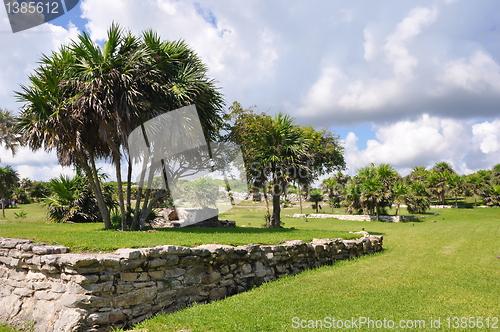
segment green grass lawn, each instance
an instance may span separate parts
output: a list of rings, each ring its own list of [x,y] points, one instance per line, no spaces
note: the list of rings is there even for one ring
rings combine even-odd
[[[249,292],[206,305],[197,305],[169,315],[160,315],[137,326],[134,330],[151,332],[178,331],[301,331],[300,324],[318,326],[315,320],[323,320],[326,326],[314,330],[327,331],[332,318],[346,320],[358,319],[358,328],[349,328],[348,331],[368,331],[367,325],[360,326],[359,316],[372,320],[396,324],[393,329],[381,328],[375,330],[402,331],[397,328],[402,320],[415,331],[457,331],[472,330],[495,331],[494,326],[500,327],[500,322],[493,326],[500,315],[500,255],[500,209],[478,209],[473,210],[457,209],[433,210],[437,215],[427,215],[421,218],[423,222],[401,223],[361,222],[312,219],[305,227],[312,229],[358,230],[362,228],[375,234],[383,234],[385,251],[370,257],[365,257],[314,270],[266,284]],[[430,328],[430,319],[440,320],[441,328]],[[461,328],[474,323],[484,326],[476,329]],[[299,224],[290,220],[290,225]]]
[[[7,209],[5,218],[0,218],[0,236],[6,238],[25,238],[47,243],[69,246],[73,252],[106,252],[113,251],[119,248],[138,248],[169,244],[175,245],[192,246],[211,243],[216,243],[233,245],[254,244],[268,244],[281,243],[286,240],[299,239],[309,242],[314,238],[336,238],[341,237],[346,239],[360,237],[356,234],[350,234],[347,230],[340,231],[333,228],[323,228],[320,224],[288,217],[284,217],[286,228],[278,229],[268,229],[260,227],[264,222],[265,209],[250,202],[250,206],[238,207],[234,211],[221,216],[221,218],[235,220],[238,228],[197,228],[175,229],[163,229],[151,232],[124,232],[113,230],[103,230],[103,223],[69,224],[59,224],[47,222],[44,208],[37,204],[24,205],[16,209]],[[27,214],[25,218],[16,218],[14,213],[18,213],[24,210]],[[286,210],[284,215],[292,210]]]
[[[261,226],[265,209],[253,203],[248,203],[225,215],[227,219],[236,220],[239,227],[235,230],[179,230],[150,233],[145,232],[129,233],[102,230],[102,225],[78,225],[46,224],[43,219],[30,221],[30,215],[35,218],[37,207],[31,205],[25,222],[10,216],[0,226],[0,236],[34,238],[41,241],[53,241],[81,250],[109,250],[117,246],[148,246],[167,243],[184,245],[215,242],[232,244],[249,243],[273,243],[288,239],[300,238],[306,240],[315,237],[347,237],[353,231],[364,229],[370,233],[384,235],[384,252],[304,272],[296,276],[283,278],[241,294],[209,304],[197,305],[169,315],[159,315],[135,327],[136,331],[160,332],[171,331],[294,331],[303,329],[294,327],[318,325],[320,320],[327,326],[312,330],[327,331],[332,318],[339,320],[357,320],[360,325],[359,317],[395,323],[394,329],[371,329],[382,331],[402,331],[397,328],[401,320],[414,325],[413,331],[462,331],[467,330],[500,331],[500,322],[494,327],[495,317],[500,318],[500,236],[500,208],[454,209],[436,209],[420,217],[421,222],[397,223],[342,221],[334,219],[298,219],[284,217],[285,227],[294,229],[272,231],[253,227]],[[441,328],[430,328],[430,319],[440,319]],[[466,329],[461,327],[482,322],[482,328]],[[299,212],[296,208],[283,210],[283,216]],[[367,325],[345,330],[354,331],[368,331]],[[468,317],[463,321],[453,318]],[[309,207],[305,213],[313,213]],[[417,328],[423,322],[427,325]]]

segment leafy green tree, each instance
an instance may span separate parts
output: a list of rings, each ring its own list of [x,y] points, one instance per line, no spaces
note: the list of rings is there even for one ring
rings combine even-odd
[[[455,202],[455,207],[458,208],[458,196],[464,194],[466,189],[464,177],[460,176],[459,175],[455,173],[451,173],[449,176],[448,181],[448,185],[450,193],[454,196]]]
[[[407,209],[409,213],[414,214],[425,213],[430,207],[430,195],[424,182],[420,181],[414,181],[409,184],[409,192],[405,200],[405,204],[407,205]]]
[[[147,218],[150,201],[157,200],[169,194],[168,190],[157,190],[153,196],[151,192],[143,193],[141,187],[137,192],[135,210],[132,206],[132,162],[128,154],[127,137],[137,127],[156,116],[187,105],[195,104],[207,138],[214,140],[222,123],[221,113],[224,102],[213,81],[207,77],[207,68],[193,51],[182,41],[170,42],[161,40],[155,32],[147,31],[137,38],[114,23],[108,31],[107,39],[101,47],[93,42],[88,34],[84,33],[76,40],[48,56],[43,56],[40,65],[30,77],[30,85],[17,93],[21,101],[26,103],[21,114],[20,129],[27,145],[33,149],[56,150],[61,165],[75,165],[83,169],[93,188],[106,229],[111,227],[110,211],[106,205],[95,161],[100,158],[112,161],[116,170],[122,231],[145,224],[141,218]],[[123,159],[128,160],[127,189],[123,190],[121,164]]]
[[[267,207],[267,183],[273,182],[272,199],[273,210],[272,217],[267,209],[267,221],[268,227],[280,227],[280,196],[285,193],[287,186],[292,182],[296,182],[302,187],[306,187],[321,175],[336,169],[344,167],[343,150],[338,141],[338,137],[326,131],[317,131],[310,127],[304,127],[293,124],[293,118],[282,113],[272,117],[264,113],[257,114],[250,109],[244,109],[236,102],[230,107],[231,113],[227,120],[232,120],[233,124],[228,128],[230,132],[227,138],[241,146],[246,166],[247,176],[255,188],[263,188]]]
[[[361,187],[359,183],[353,178],[347,184],[344,190],[343,195],[343,199],[342,203],[346,208],[347,213],[360,213],[363,209],[363,204],[361,200]]]
[[[394,170],[392,166],[385,164],[376,165],[372,163],[368,166],[360,169],[357,175],[350,180],[355,184],[355,187],[350,186],[346,201],[347,205],[353,205],[353,207],[348,210],[351,210],[359,204],[366,214],[377,215],[377,220],[383,208],[391,206],[393,197],[392,188],[393,183],[399,178],[399,174]],[[350,197],[353,199],[359,199],[359,202],[349,202]],[[355,192],[351,191],[355,188]],[[360,195],[352,195],[355,193]]]
[[[470,174],[465,177],[465,181],[466,193],[470,196],[474,196],[474,206],[477,206],[477,197],[482,195],[485,189],[488,185],[490,181],[491,177],[491,171],[481,170],[475,173]]]
[[[423,182],[425,182],[429,174],[429,172],[425,167],[419,166],[418,167],[414,167],[411,172],[411,173],[406,176],[405,179],[407,183],[418,181]]]
[[[323,180],[321,186],[323,190],[328,196],[328,203],[332,210],[336,207],[340,207],[342,199],[342,194],[349,179],[349,175],[345,175],[339,172],[337,174],[328,178]]]
[[[312,203],[313,201],[313,207],[318,214],[319,210],[319,203],[323,201],[323,194],[321,190],[316,188],[312,189],[309,195],[309,199]]]
[[[427,177],[426,181],[430,192],[442,205],[446,205],[446,197],[451,189],[450,180],[456,173],[450,164],[446,162],[439,162],[432,168]]]
[[[492,184],[487,187],[486,187],[484,191],[483,196],[484,201],[487,206],[500,206],[500,185],[498,184]]]
[[[216,206],[216,201],[219,195],[219,187],[214,180],[206,176],[190,181],[185,184],[186,193],[180,196],[185,198],[186,201],[191,203],[196,202],[199,206],[204,207]]]
[[[10,166],[6,166],[4,167],[0,167],[0,204],[2,208],[2,216],[5,217],[5,211],[6,199],[10,198],[14,189],[19,186],[19,173]]]
[[[29,192],[29,196],[30,200],[37,202],[41,201],[44,198],[50,195],[50,192],[48,182],[37,181],[33,181],[31,188],[30,186],[28,190]]]

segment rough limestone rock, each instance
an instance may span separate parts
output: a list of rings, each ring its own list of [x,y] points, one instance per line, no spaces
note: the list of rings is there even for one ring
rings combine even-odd
[[[32,326],[35,332],[55,332],[110,331],[114,328],[130,326],[160,312],[172,312],[196,302],[204,302],[216,300],[248,290],[263,283],[288,275],[292,275],[317,266],[332,264],[336,261],[382,251],[382,236],[367,235],[357,240],[328,239],[315,239],[309,243],[301,241],[287,241],[281,245],[256,245],[250,244],[237,247],[217,244],[208,244],[193,248],[169,245],[137,249],[120,249],[110,254],[71,254],[68,247],[45,245],[28,240],[0,238],[0,322],[18,326]]]

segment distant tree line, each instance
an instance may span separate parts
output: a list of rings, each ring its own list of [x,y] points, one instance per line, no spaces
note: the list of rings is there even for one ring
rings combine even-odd
[[[343,173],[339,173],[322,181],[322,188],[327,197],[329,205],[333,208],[344,207],[350,213],[362,213],[374,215],[386,214],[388,208],[394,205],[396,215],[398,214],[401,206],[405,205],[410,213],[414,214],[426,212],[433,203],[443,205],[447,203],[459,207],[459,198],[467,197],[473,198],[475,207],[478,203],[478,198],[482,199],[485,206],[500,206],[500,163],[489,170],[481,170],[469,175],[458,175],[448,162],[439,162],[430,168],[420,167],[414,167],[409,175],[402,177],[390,164],[382,164],[378,165],[372,164],[358,170],[357,174],[351,177]]]

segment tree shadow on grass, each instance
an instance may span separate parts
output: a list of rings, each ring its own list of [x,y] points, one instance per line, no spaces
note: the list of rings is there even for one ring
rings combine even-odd
[[[226,228],[218,227],[200,227],[198,228],[192,227],[188,228],[154,228],[154,230],[161,232],[177,232],[195,234],[206,234],[225,233],[232,234],[230,233],[245,234],[257,234],[280,233],[289,233],[291,234],[298,231],[297,229],[287,228],[267,228],[245,227]]]

